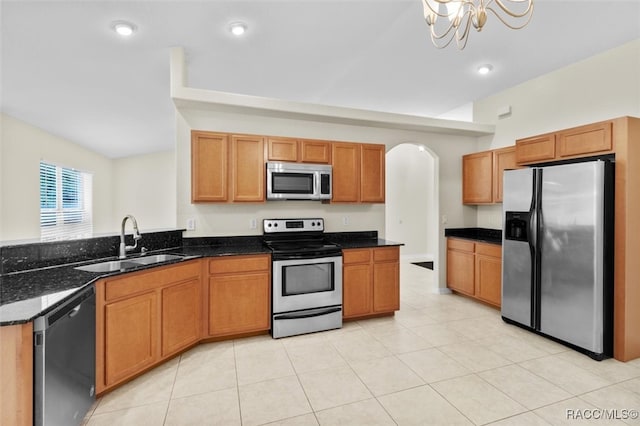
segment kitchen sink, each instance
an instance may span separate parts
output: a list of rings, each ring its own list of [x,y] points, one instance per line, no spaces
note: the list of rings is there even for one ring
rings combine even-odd
[[[79,266],[74,269],[90,272],[110,272],[123,270],[140,266],[140,263],[135,263],[129,260],[118,260],[114,261],[107,261],[89,265]]]
[[[142,256],[138,258],[125,260],[128,262],[131,262],[140,265],[146,265],[176,260],[184,258],[183,256],[170,254],[161,254],[157,255]]]
[[[137,267],[176,260],[184,258],[182,257],[184,256],[168,254],[160,254],[128,259],[108,261],[87,265],[77,267],[74,269],[90,272],[109,272],[120,271]]]

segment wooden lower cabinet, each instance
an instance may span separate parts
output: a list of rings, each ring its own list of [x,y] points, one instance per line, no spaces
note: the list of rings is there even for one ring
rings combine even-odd
[[[104,305],[104,346],[106,355],[104,359],[104,383],[107,387],[124,380],[133,375],[156,363],[159,358],[158,345],[160,338],[158,331],[160,324],[158,320],[158,296],[154,291]]]
[[[473,296],[475,292],[474,278],[475,264],[474,259],[475,255],[473,250],[474,244],[470,243],[471,250],[469,251],[463,249],[447,247],[447,286],[451,289],[469,295]]]
[[[453,238],[447,238],[447,287],[454,291],[470,296],[497,307],[501,305],[501,271],[502,265],[500,245]]]
[[[161,356],[166,357],[183,349],[199,341],[201,334],[201,290],[202,286],[199,279],[194,279],[189,281],[171,286],[162,289],[162,343]]]
[[[399,246],[387,247],[355,249],[343,249],[343,318],[348,319],[359,318],[386,313],[391,313],[399,309],[400,305],[399,290]]]
[[[495,306],[501,306],[501,275],[502,273],[501,246],[493,244],[488,244],[476,243],[475,268],[475,297]]]
[[[343,317],[348,318],[359,317],[369,315],[373,311],[372,282],[372,273],[369,260],[364,264],[347,264],[343,265]]]
[[[31,426],[33,422],[33,322],[24,324],[0,326],[0,376],[2,383],[0,387],[0,425]]]
[[[186,262],[118,276],[98,281],[96,285],[96,390],[98,394],[126,381],[178,352],[187,348],[194,344],[200,339],[201,313],[201,299],[200,260]]]
[[[209,260],[208,299],[208,336],[215,337],[242,334],[269,330],[271,319],[270,309],[271,303],[271,263],[269,255],[256,255],[254,256],[234,256],[227,258],[216,258]]]

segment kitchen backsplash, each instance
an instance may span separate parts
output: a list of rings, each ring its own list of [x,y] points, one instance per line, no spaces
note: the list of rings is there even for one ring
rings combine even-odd
[[[0,246],[0,274],[4,274],[26,270],[51,266],[66,263],[73,263],[107,257],[117,256],[120,242],[120,235],[110,235],[101,237],[73,240],[50,242],[42,242],[22,244]],[[142,238],[138,243],[138,247],[134,252],[140,252],[141,247],[145,247],[148,251],[165,249],[182,246],[182,236],[183,230],[170,230],[164,231],[142,232]],[[125,240],[127,245],[133,245],[132,235],[126,235]]]

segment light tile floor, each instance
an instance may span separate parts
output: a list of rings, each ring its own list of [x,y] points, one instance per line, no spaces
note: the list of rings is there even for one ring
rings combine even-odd
[[[640,424],[640,420],[632,417],[640,407],[640,359],[624,364],[611,359],[599,362],[551,341],[502,322],[498,311],[457,295],[435,294],[432,271],[407,263],[401,265],[401,308],[395,316],[347,323],[339,330],[275,340],[265,336],[201,345],[97,400],[86,420],[87,425],[301,425],[481,425]]]

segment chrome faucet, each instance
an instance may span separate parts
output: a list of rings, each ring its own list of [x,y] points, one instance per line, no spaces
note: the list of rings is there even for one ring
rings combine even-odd
[[[133,215],[127,214],[123,219],[121,225],[120,243],[119,250],[119,259],[126,259],[126,252],[133,250],[137,247],[138,242],[142,237],[138,229],[137,221]],[[134,240],[134,246],[129,246],[125,245],[125,226],[127,219],[131,220],[133,224],[134,232],[133,236]]]

